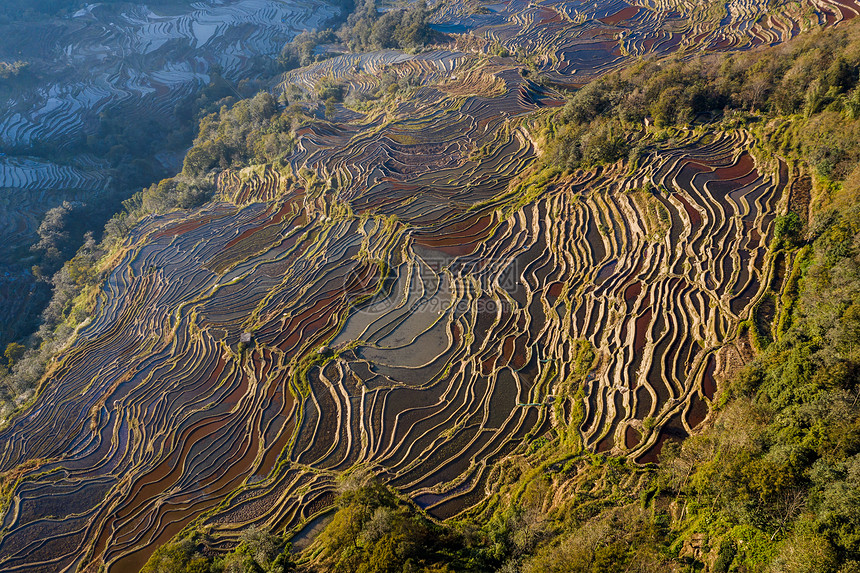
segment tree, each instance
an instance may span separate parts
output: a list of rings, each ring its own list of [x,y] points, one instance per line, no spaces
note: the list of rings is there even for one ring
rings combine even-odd
[[[800,234],[803,227],[803,223],[798,214],[794,212],[789,212],[776,218],[774,228],[774,239],[777,249],[781,245],[789,248],[795,246],[800,239]]]
[[[73,212],[84,205],[80,202],[63,201],[63,203],[47,211],[38,229],[39,241],[32,249],[41,251],[49,261],[57,261],[64,257],[69,246],[70,234],[70,219]]]
[[[10,368],[22,357],[26,351],[26,347],[16,342],[12,342],[7,345],[4,353],[7,363]]]
[[[335,117],[337,109],[336,104],[337,103],[334,97],[329,97],[325,102],[325,115],[326,119],[331,120]]]
[[[852,88],[857,83],[857,69],[848,62],[844,55],[839,55],[829,67],[825,76],[828,87],[838,93],[842,93]]]

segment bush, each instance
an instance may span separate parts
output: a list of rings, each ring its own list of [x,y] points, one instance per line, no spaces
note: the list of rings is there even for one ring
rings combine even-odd
[[[797,246],[800,242],[803,223],[799,215],[793,212],[776,217],[774,225],[774,238],[775,244],[773,248],[777,249],[781,247],[789,248]]]

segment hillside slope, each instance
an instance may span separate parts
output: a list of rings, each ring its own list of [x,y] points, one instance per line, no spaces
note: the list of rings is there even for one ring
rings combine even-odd
[[[264,539],[271,549],[257,555],[262,531],[297,540],[302,567],[352,571],[386,561],[369,529],[378,512],[459,536],[422,565],[482,570],[502,566],[540,570],[583,561],[583,571],[697,567],[716,571],[788,568],[781,547],[826,545],[829,571],[860,557],[851,531],[854,505],[816,509],[824,473],[851,490],[856,442],[852,274],[856,229],[854,212],[859,56],[855,5],[730,6],[727,17],[684,6],[599,5],[581,14],[568,6],[558,23],[514,2],[465,14],[443,5],[431,16],[436,26],[457,34],[452,44],[410,54],[394,50],[342,55],[283,75],[277,88],[285,105],[266,92],[205,118],[180,175],[136,194],[100,246],[89,245],[65,269],[81,288],[60,328],[75,332],[49,363],[36,391],[26,388],[0,435],[3,513],[0,564],[7,571],[129,571],[177,557],[173,569],[209,566],[213,556],[236,548],[260,567],[273,568],[284,539]],[[564,46],[578,54],[602,36],[621,47],[595,49],[590,67],[573,63]],[[211,185],[215,199],[193,209],[176,208]],[[649,59],[623,42],[640,42]],[[353,546],[335,541],[352,534]]]

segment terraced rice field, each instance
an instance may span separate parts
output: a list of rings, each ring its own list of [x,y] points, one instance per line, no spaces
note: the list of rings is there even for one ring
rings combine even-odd
[[[532,56],[542,74],[560,84],[582,85],[644,54],[667,54],[686,49],[714,51],[739,50],[782,42],[813,26],[834,25],[860,14],[860,4],[852,0],[810,0],[773,6],[762,0],[733,0],[725,3],[719,22],[708,8],[714,5],[677,0],[659,0],[583,2],[510,0],[501,2],[443,2],[433,18],[438,29],[447,33],[476,35],[486,41],[486,50],[498,44],[511,52]]]
[[[301,31],[318,27],[335,14],[335,7],[313,0],[230,0],[226,2],[177,4],[170,12],[156,11],[145,4],[122,5],[118,8],[93,3],[71,16],[43,26],[21,40],[18,54],[31,58],[44,58],[59,67],[66,66],[47,82],[16,95],[0,107],[0,142],[5,146],[26,146],[39,141],[72,144],[92,120],[104,109],[117,107],[142,119],[170,118],[176,103],[209,82],[211,66],[218,65],[226,78],[235,81],[248,77],[254,57],[276,57],[285,43]]]
[[[37,399],[0,431],[0,471],[4,481],[0,566],[3,571],[137,571],[156,548],[190,525],[208,529],[216,550],[230,548],[250,524],[297,534],[332,507],[338,475],[355,466],[366,467],[441,520],[472,508],[494,490],[493,465],[534,438],[572,429],[589,449],[652,463],[667,439],[688,434],[706,421],[719,383],[749,350],[737,333],[742,320],[772,317],[788,261],[776,262],[770,250],[776,213],[784,212],[792,186],[790,170],[777,156],[765,165],[753,158],[751,136],[741,130],[703,136],[688,130],[669,142],[650,141],[635,171],[625,163],[566,175],[535,191],[526,180],[540,153],[528,123],[542,109],[563,104],[560,94],[526,79],[512,61],[460,48],[411,55],[390,51],[338,57],[285,75],[281,81],[311,90],[324,77],[344,82],[350,95],[375,93],[383,72],[414,80],[410,93],[385,110],[363,113],[339,106],[332,121],[315,121],[299,130],[297,147],[281,166],[261,165],[218,173],[218,200],[198,209],[148,217],[132,231],[103,286],[97,307],[68,349],[51,364]],[[665,53],[688,45],[719,51],[785,40],[807,25],[800,13],[835,22],[857,13],[852,3],[819,4],[814,13],[790,5],[762,20],[758,3],[730,3],[720,29],[707,28],[695,6],[678,3],[528,4],[513,0],[474,15],[444,4],[436,16],[440,25],[543,55],[542,71],[561,83],[580,84],[643,52]],[[135,49],[152,54],[173,31],[206,47],[211,29],[150,23],[153,37]],[[595,350],[596,362],[580,381],[576,355],[585,343]]]
[[[70,164],[60,165],[39,158],[3,156],[0,161],[0,202],[7,199],[16,205],[13,213],[0,208],[0,219],[25,218],[29,227],[40,219],[47,210],[67,199],[69,192],[96,197],[110,185],[110,175],[105,163],[88,156],[74,155],[78,139],[94,133],[99,114],[110,109],[133,121],[170,120],[178,103],[209,83],[211,67],[217,65],[228,80],[236,81],[250,77],[255,58],[276,56],[286,42],[302,30],[318,27],[335,13],[335,8],[320,1],[231,0],[226,2],[177,4],[173,12],[159,13],[142,3],[114,6],[91,4],[67,18],[28,28],[28,34],[21,34],[22,27],[6,26],[4,32],[12,36],[15,50],[9,57],[25,58],[38,68],[42,80],[29,87],[15,91],[6,101],[0,102],[0,148],[21,150],[37,144],[48,144],[73,154]],[[34,236],[29,232],[24,242],[4,231],[18,221],[0,223],[0,238],[24,245]]]
[[[217,549],[228,549],[249,524],[297,533],[332,506],[339,472],[363,464],[437,518],[449,518],[479,503],[494,486],[488,478],[494,463],[535,437],[573,423],[588,448],[652,462],[666,437],[687,434],[706,419],[719,377],[745,349],[736,339],[737,326],[780,279],[767,248],[790,179],[785,165],[765,169],[751,157],[746,133],[679,139],[672,145],[654,144],[633,175],[622,164],[595,172],[577,172],[529,199],[511,192],[538,153],[525,123],[531,113],[560,103],[558,95],[525,80],[508,60],[439,51],[412,57],[386,52],[334,59],[284,79],[312,87],[315,78],[333,74],[354,90],[373,90],[375,69],[422,75],[426,81],[387,115],[361,115],[341,108],[336,121],[307,125],[286,167],[260,166],[219,174],[219,200],[196,210],[149,217],[134,230],[104,285],[97,309],[69,349],[55,361],[35,403],[3,429],[0,469],[13,484],[2,519],[0,566],[4,571],[62,571],[106,565],[108,571],[135,571],[163,543],[192,523],[211,530]],[[585,379],[583,401],[570,393],[576,350],[583,340],[595,348],[598,360]],[[322,184],[305,187],[300,171],[311,170]]]
[[[84,201],[105,192],[111,184],[111,177],[102,170],[97,162],[79,162],[79,166],[62,166],[31,158],[0,157],[0,235],[3,239],[4,248],[0,250],[0,263],[12,263],[19,254],[14,250],[25,250],[33,240],[44,212],[66,201]]]
[[[318,0],[229,0],[214,2],[175,2],[169,10],[136,3],[106,5],[93,2],[70,16],[27,25],[7,25],[0,27],[6,50],[0,57],[9,60],[26,59],[37,79],[9,92],[7,98],[0,102],[0,151],[0,202],[0,264],[8,265],[9,281],[0,286],[0,319],[11,325],[25,302],[33,280],[28,271],[33,262],[28,250],[38,239],[35,232],[46,212],[66,200],[98,202],[106,191],[118,192],[108,162],[79,152],[79,140],[97,133],[100,113],[108,111],[124,118],[130,125],[172,121],[178,103],[195,95],[210,82],[214,65],[231,82],[256,78],[255,61],[276,57],[285,43],[303,30],[319,27],[336,13],[337,8]],[[68,157],[64,164],[23,154],[37,153],[41,144]]]

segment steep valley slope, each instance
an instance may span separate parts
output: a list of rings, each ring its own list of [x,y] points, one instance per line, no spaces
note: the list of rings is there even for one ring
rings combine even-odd
[[[341,12],[338,7],[326,3],[271,0],[232,0],[228,2],[157,2],[152,3],[122,2],[88,4],[67,14],[1,24],[0,58],[4,63],[24,62],[24,71],[0,81],[0,279],[0,344],[4,345],[27,334],[20,315],[41,312],[40,284],[30,268],[38,264],[52,272],[39,251],[30,251],[40,241],[39,226],[48,211],[67,203],[74,218],[89,217],[93,227],[101,227],[111,215],[99,207],[107,202],[117,208],[132,192],[131,188],[176,173],[181,166],[181,155],[191,140],[179,126],[191,123],[194,106],[207,87],[221,97],[241,97],[236,85],[269,76],[283,44],[302,31],[321,27]]]
[[[453,36],[451,44],[412,54],[394,50],[342,55],[285,74],[272,90],[313,92],[328,81],[339,84],[345,103],[328,102],[327,120],[309,111],[293,130],[294,144],[275,161],[243,167],[202,158],[196,169],[216,185],[215,199],[199,208],[147,214],[96,266],[102,280],[80,304],[90,305],[70,344],[50,362],[39,387],[7,421],[0,434],[1,507],[0,570],[11,571],[137,571],[157,549],[191,527],[207,531],[211,552],[226,552],[252,526],[292,536],[330,515],[343,473],[363,467],[439,522],[463,515],[497,491],[493,469],[537,440],[572,435],[586,450],[640,464],[656,463],[665,444],[693,434],[710,422],[719,387],[754,353],[749,330],[769,329],[786,304],[783,295],[798,252],[779,249],[777,222],[801,192],[799,165],[765,151],[745,126],[722,127],[710,116],[666,134],[645,121],[616,136],[638,153],[580,168],[560,166],[547,149],[552,123],[572,89],[650,57],[691,59],[702,53],[740,51],[785,42],[811,28],[845,24],[860,8],[851,2],[789,4],[769,10],[764,2],[731,2],[720,20],[683,2],[527,3],[513,0],[476,9],[471,3],[442,3],[433,14],[434,27]],[[278,108],[265,111],[270,136],[279,117],[303,112]],[[396,86],[384,106],[372,103],[384,80]]]

